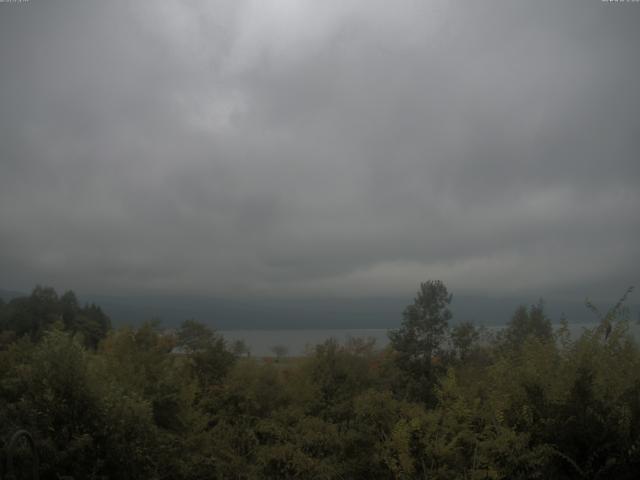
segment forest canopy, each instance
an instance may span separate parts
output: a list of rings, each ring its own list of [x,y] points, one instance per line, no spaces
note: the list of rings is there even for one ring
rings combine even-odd
[[[452,296],[441,281],[421,283],[414,302],[403,311],[399,328],[390,332],[390,346],[381,349],[368,339],[352,339],[342,345],[331,338],[302,357],[289,357],[279,349],[273,358],[254,358],[203,323],[190,319],[172,331],[151,320],[138,327],[112,328],[108,317],[97,305],[80,306],[73,291],[59,295],[52,288],[38,287],[28,296],[0,303],[0,441],[5,445],[14,431],[25,428],[33,436],[39,458],[39,478],[112,479],[252,479],[264,478],[337,479],[530,479],[636,478],[640,467],[640,353],[623,304],[626,297],[599,318],[600,325],[570,336],[567,324],[552,325],[542,302],[518,308],[503,331],[492,335],[471,323],[455,323],[449,308]],[[8,469],[5,451],[1,469]]]

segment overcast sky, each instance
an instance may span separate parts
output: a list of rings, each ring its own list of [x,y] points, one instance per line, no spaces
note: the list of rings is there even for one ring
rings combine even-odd
[[[412,294],[421,280],[442,278],[453,292],[483,295],[618,295],[640,279],[640,3],[605,3],[600,0],[499,1],[385,0],[73,1],[31,0],[25,3],[0,3],[0,289],[29,289],[38,282],[83,292],[280,296],[387,296]]]

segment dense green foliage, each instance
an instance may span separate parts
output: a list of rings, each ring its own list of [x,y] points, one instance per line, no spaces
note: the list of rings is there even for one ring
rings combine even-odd
[[[41,339],[44,333],[56,324],[68,332],[77,335],[80,342],[90,348],[95,349],[101,339],[106,336],[111,326],[109,319],[98,306],[92,304],[81,307],[74,293],[70,290],[59,297],[54,289],[37,286],[28,297],[15,298],[7,303],[0,301],[0,347],[11,342],[17,338],[28,336],[33,342]]]
[[[108,320],[97,307],[79,307],[72,292],[58,297],[53,290],[37,288],[30,297],[0,304],[0,434],[5,436],[20,426],[33,432],[40,454],[42,479],[56,479],[68,474],[78,479],[225,479],[292,478],[311,479],[557,479],[636,478],[640,468],[640,352],[621,309],[606,317],[612,328],[587,330],[578,338],[571,338],[565,325],[554,332],[541,304],[519,308],[505,330],[493,338],[466,323],[448,328],[450,296],[442,282],[423,283],[414,303],[405,310],[402,326],[390,334],[391,346],[380,352],[370,340],[354,339],[343,346],[330,339],[304,358],[280,358],[278,362],[246,356],[246,348],[228,346],[223,338],[202,324],[188,320],[176,331],[161,330],[154,321],[137,328],[108,329]]]

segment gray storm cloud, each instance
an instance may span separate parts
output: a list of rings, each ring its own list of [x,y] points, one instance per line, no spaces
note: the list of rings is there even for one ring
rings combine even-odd
[[[597,0],[537,1],[324,1],[298,0],[123,2],[34,1],[0,5],[0,288],[28,288],[36,283],[103,293],[146,292],[277,295],[393,295],[412,292],[420,280],[442,278],[456,291],[490,294],[517,292],[576,294],[615,293],[638,280],[640,217],[640,90],[640,4],[611,4]]]

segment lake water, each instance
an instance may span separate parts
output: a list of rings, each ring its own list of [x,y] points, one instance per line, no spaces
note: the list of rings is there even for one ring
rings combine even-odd
[[[351,338],[375,338],[377,348],[383,348],[389,343],[388,334],[389,329],[318,329],[314,330],[298,329],[290,329],[286,330],[227,330],[219,331],[229,343],[242,339],[247,344],[253,356],[273,356],[272,347],[277,345],[285,346],[288,350],[288,355],[297,356],[302,355],[310,348],[332,337],[342,343]],[[596,324],[570,324],[569,327],[573,337],[579,336],[585,328],[592,328]],[[631,326],[636,338],[640,338],[640,328],[634,322]],[[503,326],[485,327],[490,332],[498,332]]]

